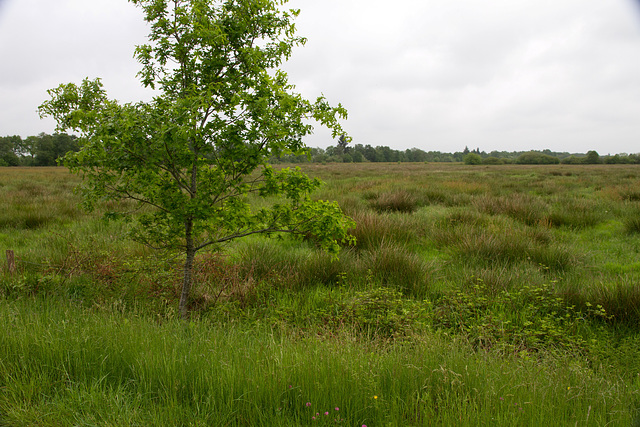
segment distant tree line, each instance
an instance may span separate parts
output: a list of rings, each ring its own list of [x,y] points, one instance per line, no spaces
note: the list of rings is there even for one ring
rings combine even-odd
[[[56,133],[52,135],[41,133],[36,136],[30,136],[24,139],[19,136],[10,136],[0,137],[0,166],[53,166],[57,165],[57,159],[63,156],[70,151],[77,151],[80,149],[76,136],[70,135],[63,133]]]
[[[487,153],[477,148],[471,151],[467,146],[462,151],[451,153],[436,151],[426,151],[416,148],[404,150],[396,150],[386,146],[376,146],[357,144],[350,146],[342,137],[336,146],[330,146],[325,149],[319,148],[310,148],[307,155],[284,155],[270,160],[274,163],[341,163],[382,162],[463,162],[470,165],[532,164],[640,164],[640,154],[620,154],[601,156],[595,151],[589,151],[585,154],[562,152],[553,152],[549,150],[520,152],[494,151]]]
[[[508,153],[499,153],[493,152],[488,155],[484,153],[470,152],[463,156],[463,163],[472,165],[479,164],[489,165],[502,164],[526,164],[530,165],[541,164],[640,164],[640,154],[620,154],[601,156],[595,151],[589,151],[585,154],[554,153],[549,150],[541,151],[516,152]]]
[[[272,163],[347,163],[378,162],[461,162],[471,165],[531,164],[640,164],[640,153],[632,154],[625,153],[601,156],[595,151],[589,151],[585,154],[562,152],[553,152],[549,150],[520,152],[494,151],[487,153],[478,148],[471,150],[466,146],[462,151],[451,153],[436,151],[426,151],[416,148],[396,150],[386,146],[376,146],[357,144],[350,146],[346,138],[341,137],[335,146],[330,146],[325,149],[319,148],[310,148],[307,155],[284,155],[270,159]],[[58,159],[70,151],[78,151],[80,147],[76,136],[63,133],[46,134],[41,132],[38,136],[30,136],[23,140],[20,136],[10,136],[0,137],[0,166],[55,166]]]

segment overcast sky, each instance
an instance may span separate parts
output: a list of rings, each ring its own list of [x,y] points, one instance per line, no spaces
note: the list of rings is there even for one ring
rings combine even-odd
[[[469,149],[517,151],[548,148],[554,151],[585,152],[593,149],[601,153],[640,153],[640,0],[292,0],[289,5],[303,10],[297,22],[298,33],[308,38],[307,46],[298,49],[284,67],[299,92],[311,99],[322,93],[334,104],[341,102],[350,112],[345,126],[355,143],[451,152]],[[102,77],[109,96],[125,102],[149,99],[135,76],[139,68],[133,57],[134,46],[145,42],[147,31],[141,11],[125,0],[0,0],[0,136],[17,134],[25,136],[54,131],[55,124],[50,119],[40,120],[35,110],[47,97],[46,90],[68,82],[79,82],[85,77]],[[319,131],[306,142],[319,147],[336,144],[326,132]]]

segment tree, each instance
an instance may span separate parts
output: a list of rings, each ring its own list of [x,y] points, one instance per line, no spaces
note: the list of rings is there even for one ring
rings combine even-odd
[[[378,146],[374,148],[376,153],[375,160],[377,162],[394,162],[398,160],[397,153],[394,153],[394,150],[387,146]]]
[[[35,155],[39,141],[39,136],[29,136],[23,140],[20,149],[20,154],[22,158],[22,164],[26,166],[33,166],[35,163]],[[43,133],[39,134],[43,136]]]
[[[313,130],[308,120],[314,120],[331,129],[334,137],[344,134],[338,119],[347,117],[343,106],[331,107],[323,96],[312,102],[295,93],[284,72],[277,69],[305,39],[296,36],[293,21],[300,11],[282,9],[288,0],[129,0],[143,10],[151,27],[148,44],[137,46],[136,57],[142,66],[139,76],[143,85],[156,90],[157,96],[150,102],[120,104],[107,98],[100,79],[83,81],[81,85],[65,84],[49,91],[51,98],[40,106],[40,115],[56,118],[59,130],[72,129],[80,133],[81,151],[65,156],[65,165],[84,177],[82,188],[88,208],[103,199],[113,200],[130,199],[152,208],[135,218],[134,238],[151,246],[181,251],[184,256],[183,279],[179,310],[186,318],[193,282],[193,264],[197,252],[204,249],[220,250],[225,242],[257,233],[269,235],[285,233],[312,236],[322,248],[336,254],[341,243],[350,243],[353,238],[348,233],[354,222],[345,216],[335,202],[312,201],[308,194],[321,184],[297,169],[274,170],[266,161],[272,155],[306,153],[302,138]],[[249,195],[264,197],[266,206],[254,210],[248,200]],[[280,196],[277,202],[267,205],[274,196]]]
[[[597,164],[602,163],[602,161],[600,157],[598,152],[592,150],[587,152],[585,162],[587,164]]]
[[[428,154],[424,151],[420,149],[416,148],[411,148],[413,149],[407,149],[405,152],[406,157],[408,162],[423,162],[427,161]]]
[[[364,157],[361,152],[353,150],[351,157],[353,162],[358,163],[364,162]]]
[[[15,135],[11,136],[0,137],[0,166],[18,166],[20,160],[17,154],[16,154],[22,141],[20,136]]]
[[[336,149],[339,154],[347,154],[349,151],[348,143],[349,144],[351,140],[344,135],[341,135],[338,140],[337,144]]]
[[[30,151],[32,159],[31,164],[37,166],[56,166],[58,159],[62,158],[69,152],[74,152],[79,150],[78,142],[76,137],[65,133],[55,133],[51,135],[45,133],[41,133],[36,137],[30,137],[25,140],[31,144]]]
[[[376,153],[376,149],[371,146],[372,145],[366,144],[362,150],[363,151],[363,155],[366,159],[367,161],[374,162],[378,161],[377,158]]]

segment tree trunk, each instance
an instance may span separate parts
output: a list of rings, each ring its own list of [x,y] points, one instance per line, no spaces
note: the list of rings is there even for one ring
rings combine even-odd
[[[183,284],[179,306],[180,313],[183,319],[187,319],[188,315],[187,306],[189,301],[193,279],[193,265],[196,252],[195,246],[192,234],[193,220],[188,220],[185,224],[186,250],[185,248],[186,258],[184,268]]]
[[[194,222],[192,216],[188,216],[185,222],[185,251],[186,257],[184,267],[184,276],[179,308],[180,314],[185,321],[188,316],[188,305],[190,298],[191,290],[193,282],[193,265],[196,251],[193,233],[193,226]],[[189,192],[192,200],[196,197],[197,189],[197,175],[198,153],[194,152],[194,160],[191,172],[191,180]]]

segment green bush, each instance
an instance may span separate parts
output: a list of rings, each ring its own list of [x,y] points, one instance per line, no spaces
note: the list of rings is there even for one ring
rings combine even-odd
[[[467,165],[479,165],[483,163],[482,157],[479,154],[475,153],[467,153],[463,158],[463,162]]]
[[[420,323],[425,313],[425,309],[423,305],[413,300],[404,299],[402,293],[394,289],[386,287],[381,287],[370,290],[356,293],[354,297],[348,301],[340,304],[337,310],[338,314],[329,320],[338,324],[349,324],[355,326],[357,330],[366,335],[387,338],[398,338],[408,336]]]
[[[585,157],[583,157],[571,155],[563,159],[562,159],[561,163],[564,164],[578,165],[579,164],[585,164],[586,160]]]
[[[465,334],[474,347],[486,349],[491,348],[510,353],[537,352],[547,349],[571,351],[584,350],[587,345],[581,326],[585,316],[599,318],[608,317],[602,306],[590,308],[584,313],[579,311],[573,306],[566,303],[564,299],[557,297],[551,285],[525,286],[517,290],[506,290],[496,293],[487,289],[483,281],[479,280],[471,291],[445,294],[440,300],[434,302],[433,327]]]

